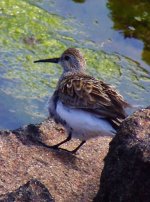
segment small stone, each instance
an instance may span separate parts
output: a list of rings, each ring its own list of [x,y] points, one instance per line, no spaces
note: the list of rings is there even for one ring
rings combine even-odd
[[[16,191],[0,196],[0,202],[31,202],[35,201],[36,202],[54,202],[54,200],[46,187],[39,181],[35,179],[32,179],[22,186],[17,189]]]

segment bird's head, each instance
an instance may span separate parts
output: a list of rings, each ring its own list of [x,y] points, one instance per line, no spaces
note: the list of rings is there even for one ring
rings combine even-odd
[[[35,63],[38,62],[43,62],[58,63],[62,66],[63,70],[64,73],[69,72],[84,72],[86,63],[84,58],[82,54],[78,49],[72,48],[67,48],[69,49],[65,50],[61,56],[61,57],[58,58],[46,59],[34,61]]]

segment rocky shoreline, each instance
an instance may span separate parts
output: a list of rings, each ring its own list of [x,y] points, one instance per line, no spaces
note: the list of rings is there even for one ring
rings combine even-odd
[[[80,202],[109,202],[123,202],[127,201],[132,202],[148,202],[150,198],[150,194],[149,190],[150,184],[150,107],[136,112],[125,120],[121,126],[117,134],[113,140],[109,137],[101,137],[89,141],[74,155],[62,150],[56,150],[44,147],[40,142],[50,145],[56,144],[65,138],[65,133],[62,127],[57,125],[51,120],[46,120],[42,123],[37,125],[29,125],[13,131],[0,131],[0,201],[21,201],[35,201]],[[64,145],[66,149],[71,150],[78,145],[78,140],[73,140]]]

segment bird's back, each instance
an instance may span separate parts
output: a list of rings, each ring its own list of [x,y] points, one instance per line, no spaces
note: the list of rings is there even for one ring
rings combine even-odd
[[[125,112],[125,108],[130,106],[116,90],[116,89],[109,85],[88,75],[80,73],[76,73],[72,74],[68,74],[63,77],[59,82],[57,90],[58,90],[58,96],[62,103],[70,108],[79,109],[92,113],[94,115],[105,118],[106,119],[116,128],[119,126],[122,121],[126,116]]]

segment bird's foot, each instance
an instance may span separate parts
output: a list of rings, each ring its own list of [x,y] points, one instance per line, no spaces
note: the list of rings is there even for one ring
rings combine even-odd
[[[49,148],[56,149],[60,149],[58,145],[51,145],[53,146],[49,146]]]
[[[55,145],[48,147],[58,151],[62,151],[67,152],[71,154],[75,154],[74,155],[76,154],[76,150],[72,150],[72,151],[62,148],[58,147],[60,146]]]
[[[54,145],[50,146],[40,141],[37,142],[41,145],[39,146],[41,146],[51,149],[59,149],[59,145]]]
[[[53,146],[48,146],[48,148],[60,151],[66,151],[64,152],[75,153],[73,152],[63,148],[60,148],[59,145],[51,145]]]
[[[58,147],[61,145],[59,144],[58,144],[50,146],[40,141],[37,142],[42,146],[50,149],[54,149],[55,150],[68,152],[75,155],[77,151],[79,148],[78,146],[76,149],[75,149],[71,151],[63,148]]]

